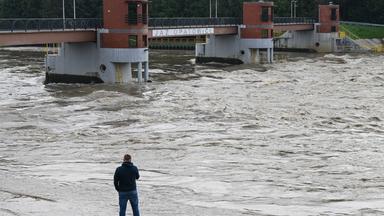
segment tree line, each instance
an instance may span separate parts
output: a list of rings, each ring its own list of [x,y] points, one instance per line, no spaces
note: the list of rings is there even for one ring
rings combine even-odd
[[[366,0],[358,1],[354,0],[297,0],[297,17],[317,17],[319,4],[327,4],[331,1],[335,4],[339,4],[341,8],[341,19],[347,21],[352,21],[376,23],[384,23],[384,0]],[[0,18],[62,18],[62,0],[0,0]],[[149,9],[150,17],[209,17],[209,4],[210,0],[151,0]],[[76,0],[77,17],[88,18],[102,17],[102,0]],[[242,2],[251,0],[218,0],[218,17],[240,17],[242,13]],[[275,6],[275,16],[290,16],[291,10],[291,0],[274,0]],[[66,17],[73,17],[73,0],[65,0]],[[212,15],[215,15],[215,0],[212,0]]]
[[[62,18],[62,0],[0,0],[0,18]],[[76,16],[83,18],[92,18],[101,17],[102,13],[102,0],[76,0]],[[65,9],[67,17],[73,17],[73,0],[65,0]]]

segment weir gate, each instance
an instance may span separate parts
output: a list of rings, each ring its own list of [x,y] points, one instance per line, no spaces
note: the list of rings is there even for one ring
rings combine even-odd
[[[273,17],[273,2],[244,2],[243,7],[243,18],[148,18],[148,0],[136,0],[120,1],[104,0],[104,19],[0,19],[0,46],[28,45],[41,44],[62,43],[58,53],[47,55],[46,60],[46,82],[87,82],[125,83],[135,80],[142,82],[149,81],[149,73],[148,40],[159,38],[175,38],[197,36],[206,36],[206,41],[196,44],[196,62],[207,62],[212,61],[242,63],[257,63],[263,60],[272,64],[273,60],[274,45],[280,48],[305,49],[311,49],[320,52],[336,52],[335,43],[338,38],[339,26],[339,5],[319,5],[319,18],[297,18]],[[276,32],[285,33],[274,38]]]

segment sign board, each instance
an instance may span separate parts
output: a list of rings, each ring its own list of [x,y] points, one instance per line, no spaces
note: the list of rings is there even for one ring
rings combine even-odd
[[[183,29],[162,29],[152,30],[152,36],[155,37],[171,37],[184,36],[188,36],[205,35],[214,34],[214,28],[185,28]]]
[[[339,33],[339,37],[342,38],[346,38],[346,32],[340,31]]]

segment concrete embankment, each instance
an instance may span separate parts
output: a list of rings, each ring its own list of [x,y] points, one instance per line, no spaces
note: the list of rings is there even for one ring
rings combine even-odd
[[[360,47],[368,49],[375,52],[384,52],[384,38],[380,39],[375,38],[373,39],[359,39],[355,40],[355,43],[359,45]]]
[[[376,52],[384,52],[384,25],[382,24],[363,23],[357,22],[347,22],[343,21],[341,24],[341,30],[343,34],[349,38],[363,50],[366,50]]]

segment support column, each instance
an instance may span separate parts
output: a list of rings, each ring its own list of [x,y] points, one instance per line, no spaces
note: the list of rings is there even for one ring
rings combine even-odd
[[[274,48],[271,48],[271,63],[275,62],[274,61]]]
[[[256,49],[256,63],[260,63],[261,62],[260,59],[260,49]]]
[[[144,77],[144,81],[147,82],[149,81],[149,62],[145,62]]]
[[[114,77],[115,75],[114,79],[115,83],[123,83],[123,71],[122,64],[120,63],[114,63],[115,70]]]
[[[271,51],[270,50],[272,49],[268,48],[267,51],[267,62],[270,63],[271,63]]]
[[[123,80],[125,83],[129,81],[130,79],[131,81],[132,73],[132,68],[131,63],[126,63],[128,64],[124,64],[123,71]]]
[[[138,73],[137,71],[138,78],[138,82],[141,83],[143,82],[142,71],[142,62],[139,62],[138,65]]]

